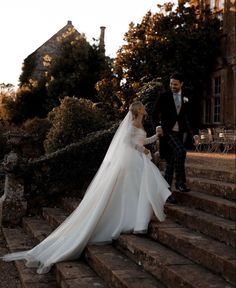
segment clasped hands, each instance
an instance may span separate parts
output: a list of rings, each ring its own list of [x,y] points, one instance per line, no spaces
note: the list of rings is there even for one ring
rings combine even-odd
[[[161,126],[157,126],[156,129],[156,133],[158,137],[164,136],[163,135],[163,130]]]
[[[156,129],[156,133],[157,137],[159,137],[163,136],[163,131],[161,126],[157,126]],[[144,151],[144,152],[146,155],[150,153],[150,149],[149,151],[146,147]]]

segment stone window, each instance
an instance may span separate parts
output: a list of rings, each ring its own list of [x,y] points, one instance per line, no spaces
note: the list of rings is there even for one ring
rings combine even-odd
[[[203,122],[206,124],[208,124],[212,122],[211,111],[211,99],[209,96],[206,100],[205,98],[204,105],[204,117]]]
[[[214,78],[213,83],[213,97],[214,101],[213,102],[214,107],[213,108],[213,122],[216,123],[220,123],[221,117],[220,118],[221,110],[221,76],[218,76]]]

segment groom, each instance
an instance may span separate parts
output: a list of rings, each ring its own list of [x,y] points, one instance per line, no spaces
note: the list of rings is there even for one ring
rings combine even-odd
[[[190,188],[186,184],[185,167],[186,149],[184,145],[184,138],[191,130],[187,116],[188,98],[184,94],[182,90],[183,84],[183,79],[181,73],[176,72],[170,76],[170,91],[162,93],[157,100],[154,106],[152,117],[153,124],[157,127],[157,132],[160,137],[160,156],[166,160],[165,178],[171,188],[174,173],[175,171],[175,186],[178,191],[183,192],[189,192]],[[167,201],[171,203],[177,203],[172,194]]]

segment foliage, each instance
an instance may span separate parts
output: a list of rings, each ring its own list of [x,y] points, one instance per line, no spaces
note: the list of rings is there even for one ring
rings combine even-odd
[[[8,151],[9,153],[9,148],[7,144],[7,140],[5,136],[4,135],[8,130],[9,128],[7,124],[5,122],[1,121],[0,122],[0,163],[1,161],[4,157],[4,156]]]
[[[20,87],[25,84],[29,83],[32,78],[32,74],[36,66],[36,53],[34,52],[25,59],[22,67],[22,72],[19,78],[20,83]]]
[[[7,121],[9,120],[8,106],[6,105],[10,102],[14,102],[14,100],[16,96],[15,86],[14,85],[10,83],[6,84],[5,83],[1,83],[0,86],[0,120]]]
[[[159,6],[160,12],[153,14],[149,11],[143,18],[140,24],[130,23],[129,30],[125,35],[126,44],[121,47],[114,62],[114,73],[118,79],[123,79],[122,89],[126,104],[134,98],[136,93],[140,88],[140,79],[146,76],[149,79],[161,78],[164,88],[169,87],[169,78],[170,74],[177,70],[183,74],[185,79],[185,86],[191,87],[199,97],[207,84],[214,61],[219,52],[220,20],[208,9],[200,10],[196,7],[181,2],[175,10],[174,4],[168,3]]]
[[[18,110],[17,111],[16,102],[15,103],[14,99],[7,97],[3,97],[2,101],[1,112],[1,119],[6,122],[14,122],[16,118],[20,117],[20,114]]]
[[[84,98],[92,100],[96,100],[96,93],[95,86],[96,82],[102,78],[107,69],[109,69],[109,65],[105,56],[99,49],[99,47],[95,45],[91,46],[82,34],[79,35],[72,33],[62,40],[62,42],[58,50],[58,56],[53,59],[51,68],[49,72],[48,81],[48,90],[49,98],[57,100],[65,97],[66,96],[75,96],[79,98]]]
[[[35,118],[26,120],[23,124],[23,130],[32,135],[38,135],[46,136],[46,133],[50,127],[50,123],[48,119],[44,118],[44,119],[36,117]]]
[[[9,83],[5,84],[6,83],[0,83],[0,93],[1,97],[4,96],[6,96],[14,98],[15,96],[15,86],[13,84]]]
[[[145,118],[144,124],[147,134],[153,134],[154,129],[151,116],[152,114],[153,107],[153,103],[156,101],[159,96],[162,91],[163,93],[163,87],[162,83],[160,79],[153,79],[149,81],[150,80],[146,78],[148,77],[145,77],[140,80],[140,87],[137,92],[136,95],[137,95],[137,99],[141,101],[145,106],[148,114]]]
[[[46,117],[49,108],[53,108],[48,104],[47,93],[44,80],[39,83],[36,81],[30,81],[29,83],[21,86],[18,90],[14,99],[10,98],[4,99],[4,106],[5,119],[11,122],[18,124],[23,122],[28,119],[36,117]]]
[[[98,45],[90,45],[83,34],[79,34],[74,28],[64,36],[60,38],[59,46],[55,50],[51,61],[47,68],[47,73],[41,75],[39,79],[34,79],[35,68],[37,70],[37,52],[33,53],[25,59],[20,78],[20,88],[18,89],[15,101],[7,101],[5,112],[10,121],[17,123],[36,117],[44,118],[53,108],[59,105],[61,99],[67,96],[72,96],[94,100],[97,100],[96,95],[97,93],[95,87],[96,82],[104,77],[110,70],[110,58],[106,57],[100,50]]]
[[[48,133],[44,144],[46,153],[50,153],[64,147],[69,144],[76,142],[84,138],[87,134],[100,129],[104,127],[106,122],[106,118],[104,114],[100,109],[96,107],[92,101],[84,99],[79,99],[75,97],[68,97],[68,96],[61,100],[60,106],[55,108],[49,113],[48,118],[51,122],[52,126]]]
[[[31,190],[27,194],[29,212],[34,213],[43,205],[49,205],[55,203],[57,196],[82,197],[81,190],[83,186],[90,182],[92,178],[101,164],[113,136],[117,128],[117,124],[113,124],[109,129],[92,133],[78,142],[74,143],[54,152],[29,163],[29,172],[28,179],[31,179]]]
[[[45,153],[43,144],[46,138],[46,136],[51,126],[51,125],[50,121],[46,118],[41,118],[35,117],[27,120],[23,123],[22,127],[25,132],[30,136],[31,152],[31,158],[33,154],[35,158]]]
[[[114,77],[111,72],[109,76],[108,74],[105,78],[101,80],[96,83],[97,97],[100,102],[99,102],[102,109],[106,110],[106,113],[110,115],[112,119],[119,117],[119,112],[123,105],[122,100],[122,98],[120,94],[120,86],[119,82],[116,77]]]

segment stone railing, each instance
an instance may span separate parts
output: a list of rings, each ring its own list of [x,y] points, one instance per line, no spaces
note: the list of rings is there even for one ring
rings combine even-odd
[[[40,210],[42,206],[55,204],[59,196],[81,196],[83,189],[91,179],[96,172],[102,161],[117,126],[117,124],[107,130],[93,133],[81,141],[67,146],[64,148],[55,152],[36,159],[27,159],[22,155],[22,151],[19,147],[23,137],[19,135],[17,141],[18,145],[14,145],[10,153],[5,156],[3,166],[6,175],[5,178],[4,193],[0,200],[2,223],[3,226],[13,227],[20,224],[23,216],[27,214],[37,214]],[[17,138],[16,135],[9,135],[9,143],[12,142],[14,137]]]

